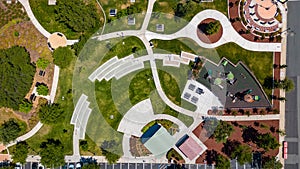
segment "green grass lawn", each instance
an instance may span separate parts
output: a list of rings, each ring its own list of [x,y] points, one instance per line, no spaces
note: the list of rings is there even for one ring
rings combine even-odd
[[[168,53],[180,54],[180,51],[184,51],[197,54],[198,55],[203,56],[211,60],[217,64],[221,58],[225,57],[235,64],[239,61],[241,61],[247,65],[247,66],[253,73],[261,84],[263,84],[265,77],[272,76],[273,54],[272,52],[259,52],[246,50],[234,43],[228,43],[218,47],[214,49],[206,49],[198,46],[194,43],[186,39],[180,38],[182,39],[177,39],[169,41],[157,40],[152,40],[155,45],[155,51],[165,50],[170,52]],[[264,89],[268,96],[271,91],[266,89]],[[172,46],[176,46],[173,49]]]
[[[59,139],[62,143],[64,147],[64,154],[68,154],[68,155],[72,154],[73,143],[72,141],[73,129],[73,125],[70,124],[70,122],[74,107],[72,93],[72,85],[73,71],[75,64],[76,57],[74,58],[69,67],[64,69],[60,69],[60,74],[57,94],[56,97],[56,103],[60,104],[64,110],[64,114],[62,114],[64,120],[63,120],[51,125],[44,125],[34,136],[27,140],[30,147],[30,154],[37,154],[40,150],[40,144],[50,138]],[[64,100],[62,100],[62,96],[64,96]]]
[[[147,8],[147,4],[148,4],[146,0],[136,0],[135,3],[130,3],[130,1],[126,0],[100,0],[100,4],[101,4],[104,10],[106,15],[107,23],[105,27],[104,33],[108,33],[113,32],[125,30],[135,30],[140,29],[144,20],[145,15]],[[135,24],[133,25],[128,25],[128,15],[130,14],[132,15],[130,16],[135,18]],[[117,11],[117,16],[110,16],[109,13],[110,9],[116,9]],[[127,8],[130,8],[135,10],[127,10]],[[129,14],[128,11],[132,11]]]
[[[176,15],[166,13],[156,12],[151,14],[153,15],[152,16],[149,23],[147,30],[154,32],[166,34],[170,34],[174,33],[178,31],[188,24],[188,20],[187,22],[185,19],[174,16]],[[164,30],[165,31],[161,32],[156,31],[156,24],[164,24]]]
[[[177,39],[173,40],[161,40],[155,39],[150,41],[153,42],[154,47],[154,51],[155,53],[159,53],[162,51],[158,51],[159,49],[164,50],[168,53],[176,54],[180,55],[181,51],[183,51],[196,54],[195,53],[189,46],[185,44],[181,41]]]
[[[192,118],[181,114],[171,108],[165,104],[156,91],[154,82],[152,78],[152,74],[151,69],[145,69],[137,74],[133,77],[130,83],[129,90],[129,96],[132,106],[143,100],[150,98],[155,114],[167,114],[178,118],[184,122],[188,126],[192,124],[193,120]],[[190,106],[195,110],[195,108],[185,102],[180,98],[181,94],[180,89],[176,81],[173,76],[166,72],[159,69],[159,74],[162,87],[167,97],[175,104],[179,106],[182,106],[186,108]]]
[[[234,43],[227,43],[227,44],[217,47],[216,49],[220,57],[225,57],[235,64],[239,61],[241,61],[247,65],[248,67],[254,74],[261,84],[262,84],[265,78],[272,75],[273,57],[273,53],[271,52],[259,52],[246,50]]]
[[[133,53],[135,57],[142,56],[147,54],[143,43],[139,38],[132,36],[131,37],[127,37],[118,41],[114,46],[112,43],[108,42],[106,45],[106,47],[110,49],[101,60],[101,64],[105,63],[108,60],[115,56],[118,56],[119,59],[127,56]]]
[[[114,101],[112,97],[112,92],[111,94],[112,88],[111,89],[112,83],[111,85],[112,81],[106,81],[104,80],[100,82],[98,81],[96,81],[95,86],[95,93],[99,109],[106,122],[114,129],[117,130],[119,124],[122,118],[122,116],[118,111],[114,103]],[[111,114],[114,118],[112,119],[110,118]]]
[[[201,11],[208,9],[213,9],[217,10],[221,12],[225,15],[227,16],[228,12],[227,13],[228,10],[227,1],[223,0],[215,0],[212,2],[204,2],[198,3],[194,1],[189,1],[190,4],[189,5],[185,5],[188,3],[184,2],[175,0],[159,0],[155,3],[153,11],[156,12],[160,12],[170,14],[175,14],[175,10],[177,6],[180,2],[184,4],[184,6],[186,9],[186,14],[182,18],[188,21],[190,21],[194,16],[195,15]]]

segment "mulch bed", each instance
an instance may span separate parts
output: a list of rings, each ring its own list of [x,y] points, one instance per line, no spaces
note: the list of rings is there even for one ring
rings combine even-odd
[[[250,121],[228,122],[233,125],[234,131],[232,134],[228,139],[227,143],[228,145],[232,145],[238,142],[244,145],[246,145],[250,146],[253,152],[257,151],[262,153],[262,157],[275,156],[279,153],[279,148],[274,150],[270,150],[266,152],[261,148],[258,148],[255,143],[251,142],[253,141],[244,142],[243,134],[242,129],[243,131],[242,126],[250,126],[254,129],[257,130],[257,133],[266,134],[264,133],[269,133],[273,136],[278,140],[279,140],[279,135],[276,131],[279,127],[279,121],[277,120],[270,120],[266,121]],[[215,139],[213,138],[207,138],[206,134],[206,130],[203,127],[203,123],[201,123],[193,132],[207,147],[208,148],[196,161],[196,163],[200,163],[203,164],[206,160],[207,164],[214,164],[215,162],[215,158],[216,154],[221,154],[225,156],[227,156],[223,148],[224,148],[224,143],[217,143]],[[274,127],[275,132],[270,130],[270,127]],[[246,136],[245,139],[247,139]]]
[[[219,111],[219,110],[215,112],[216,111],[210,110],[208,110],[208,114],[210,115],[214,115],[231,116],[248,115],[259,115],[274,114],[278,114],[279,109],[275,108],[245,108],[241,109],[230,109]]]
[[[274,57],[274,65],[277,65],[277,68],[274,68],[274,80],[280,80],[280,70],[279,65],[281,65],[280,61],[281,53],[279,52],[275,52]],[[280,101],[276,99],[273,99],[273,106],[277,109],[281,108],[280,107]],[[273,90],[273,95],[278,98],[280,97],[280,89],[277,88]]]
[[[207,19],[206,19],[202,21],[201,22],[198,26],[197,33],[198,38],[203,42],[209,44],[215,43],[215,42],[219,41],[222,36],[223,32],[223,30],[222,25],[219,31],[218,32],[211,35],[206,35],[204,32],[204,30],[206,26],[208,23],[216,21],[215,19],[209,18]]]
[[[141,142],[139,137],[131,136],[130,139],[130,151],[132,155],[132,156],[137,157],[149,155],[152,153],[141,143],[143,142]]]

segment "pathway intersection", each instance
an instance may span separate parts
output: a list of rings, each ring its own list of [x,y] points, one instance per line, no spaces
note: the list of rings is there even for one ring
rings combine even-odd
[[[220,120],[229,121],[242,121],[265,120],[278,120],[280,115],[253,115],[249,117],[247,116],[217,116],[207,115],[207,112],[213,105],[208,106],[204,109],[196,113],[178,106],[168,99],[162,88],[158,74],[158,69],[155,60],[159,58],[155,56],[160,54],[154,54],[152,48],[149,44],[149,41],[153,39],[170,40],[182,37],[189,38],[195,41],[199,46],[207,48],[214,48],[229,42],[234,42],[246,49],[256,51],[281,51],[281,43],[260,43],[247,41],[237,33],[231,25],[226,16],[219,12],[214,10],[205,10],[197,14],[190,22],[190,23],[176,33],[168,35],[151,32],[146,30],[151,16],[151,11],[154,1],[149,0],[148,7],[142,28],[139,30],[128,30],[110,33],[93,37],[95,39],[102,41],[120,37],[120,36],[125,37],[134,36],[139,38],[144,44],[148,55],[136,58],[136,62],[142,62],[149,60],[155,86],[161,99],[170,107],[180,113],[193,117],[194,121],[192,125],[186,130],[184,132],[189,135],[193,135],[192,131],[196,128],[198,124],[202,122],[205,117],[215,117]],[[206,18],[213,18],[219,20],[225,30],[221,39],[217,42],[213,44],[207,44],[199,40],[196,33],[197,25]],[[129,123],[134,123],[138,124],[138,121],[134,120],[133,117],[129,118],[126,113],[120,124],[118,131],[125,133],[123,139],[123,144],[124,158],[130,158],[131,156],[128,149],[129,139],[129,135],[135,133],[134,129],[141,128]],[[140,129],[136,129],[139,132],[134,135],[141,136]],[[141,159],[155,158],[150,156],[148,157],[144,157]],[[186,158],[185,159],[186,162],[193,162]],[[95,78],[90,78],[93,82]],[[123,161],[122,157],[119,161]],[[96,77],[93,74],[91,76]],[[98,80],[104,80],[102,78]],[[155,118],[151,119],[155,121]]]
[[[155,0],[149,0],[146,14],[142,26],[140,30],[126,30],[95,36],[92,38],[102,41],[120,37],[121,34],[124,37],[135,36],[141,40],[146,48],[147,54],[144,56],[138,58],[134,58],[129,56],[128,60],[115,58],[111,63],[123,65],[127,63],[131,64],[133,63],[137,65],[139,69],[142,69],[145,61],[149,61],[156,89],[160,97],[166,105],[179,112],[188,116],[192,117],[194,121],[190,127],[185,126],[183,122],[172,116],[147,114],[148,119],[141,124],[138,116],[130,114],[131,109],[123,118],[119,126],[118,131],[124,132],[123,141],[123,149],[124,155],[118,162],[127,162],[131,161],[136,162],[166,162],[166,159],[157,159],[153,156],[142,157],[138,158],[132,157],[130,152],[129,139],[131,135],[141,136],[140,128],[149,122],[156,119],[168,119],[179,125],[181,132],[177,134],[176,139],[178,139],[185,134],[195,137],[192,131],[207,117],[214,117],[219,120],[230,121],[242,121],[265,120],[280,120],[280,114],[269,115],[233,116],[218,116],[208,115],[207,112],[212,106],[220,106],[213,102],[201,109],[197,109],[197,112],[191,111],[178,106],[168,99],[162,88],[159,77],[157,65],[155,61],[160,57],[163,58],[160,54],[154,54],[152,47],[148,44],[152,39],[169,40],[180,38],[188,38],[196,42],[200,47],[209,48],[214,48],[222,45],[226,43],[233,42],[248,50],[256,51],[281,52],[281,43],[266,43],[250,42],[239,35],[235,30],[226,16],[220,12],[215,10],[205,10],[199,13],[183,28],[177,32],[172,34],[161,34],[152,32],[147,30],[150,20]],[[86,130],[86,124],[93,107],[89,108],[88,96],[83,93],[79,94],[84,98],[82,103],[77,103],[78,107],[85,105],[85,109],[86,115],[78,115],[78,110],[74,110],[71,123],[75,125],[73,137],[73,155],[65,157],[66,161],[78,162],[80,158],[79,139],[84,139],[84,133]],[[223,28],[223,34],[220,40],[215,43],[209,44],[202,42],[197,35],[197,26],[203,19],[212,18],[220,21]],[[114,77],[118,79],[138,69],[130,69],[131,67],[123,71],[109,70],[108,67],[103,67],[103,65],[108,64],[108,61],[91,74],[86,80],[94,82],[96,80],[109,80]],[[50,33],[45,30],[36,19],[30,7],[28,0],[19,0],[24,7],[30,19],[35,26],[45,37],[49,37]],[[27,134],[17,139],[18,140],[25,140],[33,135],[43,126],[40,122],[34,129]],[[149,99],[136,104],[145,104],[144,107],[149,108]],[[67,45],[71,45],[77,42],[79,40],[67,40]],[[106,162],[105,157],[98,157],[100,162]],[[187,159],[183,154],[186,162],[194,163],[195,161]],[[30,160],[40,159],[37,155],[36,157]],[[55,96],[51,96],[51,100],[53,100]],[[59,78],[57,74],[55,78]]]

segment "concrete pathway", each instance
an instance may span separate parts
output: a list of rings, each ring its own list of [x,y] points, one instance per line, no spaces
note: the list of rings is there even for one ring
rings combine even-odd
[[[25,9],[25,12],[26,10],[28,16],[33,24],[40,33],[47,38],[49,38],[51,34],[52,33],[50,33],[42,27],[42,26],[36,18],[33,13],[30,6],[29,0],[18,0],[22,5]],[[77,42],[79,41],[77,40],[67,40],[67,45],[72,45]]]
[[[19,142],[24,141],[28,139],[38,132],[43,125],[41,122],[38,122],[36,126],[31,130],[27,133],[19,137],[14,141],[10,143],[7,145],[6,146],[7,148],[12,146],[16,144],[18,143],[16,142]]]
[[[150,99],[147,99],[140,102],[135,105],[125,114],[120,123],[117,130],[125,134],[132,135],[139,137],[143,134],[141,131],[144,126],[150,122],[159,119],[165,119],[170,121],[178,125],[180,131],[186,130],[187,128],[185,124],[178,119],[172,116],[165,114],[156,114],[155,116],[151,101]]]
[[[50,95],[50,102],[53,103],[54,103],[54,101],[55,97],[58,84],[59,78],[59,71],[60,73],[59,69],[60,70],[58,66],[56,64],[54,67],[54,72],[52,84]]]
[[[245,39],[241,36],[236,31],[232,26],[230,22],[226,16],[220,12],[215,10],[205,10],[200,12],[195,16],[193,18],[186,26],[177,32],[176,33],[167,35],[168,34],[160,34],[148,31],[146,31],[146,35],[145,35],[148,41],[152,40],[153,39],[170,40],[185,37],[185,38],[189,38],[193,40],[200,46],[206,48],[215,48],[229,42],[233,42],[244,48],[248,50],[257,51],[281,51],[281,43],[266,43],[252,42]],[[208,44],[203,42],[198,38],[197,33],[197,28],[198,24],[203,20],[208,18],[212,18],[220,21],[222,25],[223,29],[223,34],[221,38],[218,42],[212,44]]]
[[[146,31],[148,27],[148,25],[150,21],[153,9],[153,6],[156,0],[148,0],[147,12],[146,13],[143,24],[141,30],[142,31]]]
[[[47,39],[51,34],[49,32],[44,29],[35,17],[31,9],[29,2],[29,0],[18,0],[23,6],[24,7],[26,12],[27,12],[28,16],[34,25],[38,30],[41,34],[43,34]]]
[[[124,155],[118,162],[141,162],[158,162],[154,160],[163,160],[161,159],[156,159],[152,156],[137,158],[132,158],[130,151],[129,143],[130,135],[140,136],[142,127],[149,122],[156,119],[161,118],[167,119],[176,123],[182,128],[180,134],[176,133],[176,139],[180,138],[184,132],[184,134],[192,134],[192,131],[202,122],[205,117],[215,117],[220,120],[229,121],[277,120],[280,118],[280,115],[269,115],[237,116],[215,116],[207,115],[208,107],[199,111],[195,112],[187,110],[175,104],[168,99],[161,86],[153,51],[149,44],[150,39],[170,40],[182,37],[189,38],[197,42],[199,46],[206,48],[214,48],[229,42],[234,42],[246,49],[257,51],[281,51],[281,43],[257,43],[246,40],[237,33],[234,29],[226,16],[215,10],[206,10],[199,13],[192,19],[190,23],[176,33],[168,35],[151,32],[146,30],[150,20],[153,7],[155,0],[149,0],[147,11],[141,30],[129,30],[110,33],[93,37],[94,39],[103,40],[114,38],[129,36],[136,36],[142,41],[146,48],[148,55],[155,85],[159,95],[168,106],[177,111],[186,115],[193,117],[194,121],[192,125],[188,128],[183,124],[175,120],[175,117],[166,117],[166,115],[154,115],[150,99],[145,100],[132,107],[125,115],[119,124],[118,131],[125,133],[123,140],[123,147]],[[197,25],[206,18],[213,18],[219,20],[223,27],[223,36],[219,41],[213,44],[206,44],[199,40],[197,34]],[[105,157],[99,157],[99,162],[106,162]],[[144,61],[144,59],[140,59],[140,61]]]

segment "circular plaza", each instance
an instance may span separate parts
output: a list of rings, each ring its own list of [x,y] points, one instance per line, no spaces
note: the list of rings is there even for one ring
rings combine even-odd
[[[245,0],[243,4],[243,14],[242,14],[246,22],[246,27],[251,30],[263,33],[272,33],[278,31],[282,26],[279,20],[277,20],[277,16],[282,14],[280,14],[280,12],[277,1],[271,0]]]
[[[48,46],[52,51],[59,47],[63,47],[67,46],[67,39],[65,35],[59,32],[56,32],[52,34],[51,33],[50,37],[49,37],[47,42]]]

